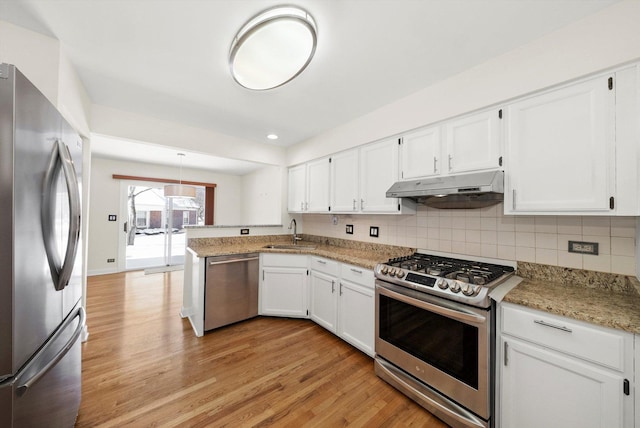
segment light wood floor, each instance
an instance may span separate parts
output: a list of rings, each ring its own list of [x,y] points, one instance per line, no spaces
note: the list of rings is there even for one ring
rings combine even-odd
[[[89,277],[87,297],[89,339],[83,346],[83,392],[77,427],[163,426],[212,427],[276,426],[281,427],[389,427],[393,426],[446,427],[443,423],[375,376],[372,359],[309,320],[260,317],[210,332],[202,338],[195,337],[188,321],[180,318],[183,272],[146,275],[140,272]]]

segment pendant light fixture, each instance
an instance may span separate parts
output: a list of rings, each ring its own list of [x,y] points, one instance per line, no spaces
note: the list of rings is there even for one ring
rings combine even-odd
[[[246,88],[256,90],[265,90],[278,87],[288,82],[300,74],[310,62],[315,52],[317,41],[317,31],[315,21],[305,10],[295,6],[278,6],[266,10],[252,18],[242,27],[234,38],[229,52],[229,64],[231,73],[236,82]]]
[[[194,186],[182,185],[182,161],[185,155],[184,153],[176,153],[180,158],[180,167],[179,184],[170,184],[164,186],[164,198],[190,198],[195,199],[196,195],[196,189]]]

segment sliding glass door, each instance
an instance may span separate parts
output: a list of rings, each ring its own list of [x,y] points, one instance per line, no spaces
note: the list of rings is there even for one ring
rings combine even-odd
[[[174,268],[183,264],[186,245],[186,234],[183,226],[204,224],[204,201],[205,191],[203,187],[197,187],[197,195],[196,199],[184,198],[165,198],[163,192],[164,186],[160,184],[136,183],[123,183],[123,203],[126,208],[126,224],[123,230],[124,235],[125,270],[132,270],[167,267]]]

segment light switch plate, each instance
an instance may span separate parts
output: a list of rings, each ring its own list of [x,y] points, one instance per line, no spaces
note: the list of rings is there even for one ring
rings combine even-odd
[[[369,232],[370,237],[379,237],[379,227],[375,226],[370,226],[370,234]]]

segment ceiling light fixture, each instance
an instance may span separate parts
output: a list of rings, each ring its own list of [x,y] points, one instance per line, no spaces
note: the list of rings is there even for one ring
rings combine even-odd
[[[184,153],[176,153],[180,158],[180,167],[179,184],[170,184],[164,186],[164,198],[190,198],[195,199],[196,195],[196,189],[194,186],[182,185],[182,161],[185,155]]]
[[[278,87],[288,82],[300,74],[307,66],[315,53],[317,41],[317,31],[314,19],[303,9],[293,6],[278,6],[263,11],[250,20],[239,30],[232,43],[229,55],[229,63],[231,74],[238,84],[246,88],[256,90],[264,90]]]
[[[279,138],[278,135],[274,134],[268,134],[267,137],[269,140],[277,140]]]

